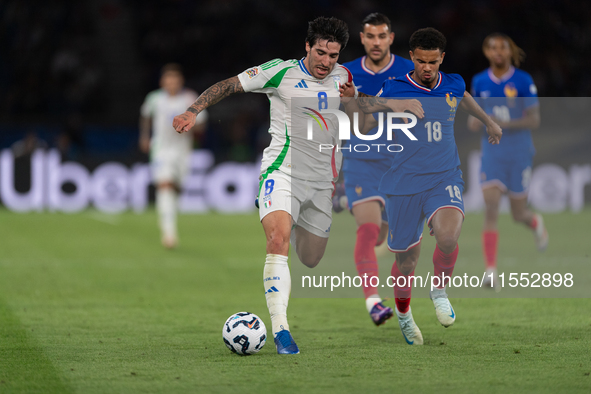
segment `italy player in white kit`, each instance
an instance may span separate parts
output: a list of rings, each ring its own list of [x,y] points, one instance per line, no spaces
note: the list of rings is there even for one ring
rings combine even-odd
[[[338,109],[341,105],[339,85],[353,80],[347,69],[337,64],[340,51],[345,47],[349,37],[347,24],[335,18],[320,17],[309,23],[306,41],[306,56],[300,60],[286,60],[276,59],[249,69],[239,75],[217,83],[207,89],[187,111],[174,119],[173,126],[180,133],[190,129],[201,111],[233,93],[250,92],[266,93],[270,101],[270,124],[271,144],[264,152],[261,169],[259,193],[260,218],[266,235],[266,257],[263,278],[266,299],[271,317],[274,339],[278,354],[298,354],[299,350],[290,333],[286,315],[291,287],[291,282],[288,258],[290,237],[300,260],[308,267],[315,267],[323,256],[327,243],[330,230],[332,203],[331,198],[341,161],[340,153],[333,149],[319,150],[319,144],[338,145],[338,129],[336,117],[325,116],[325,130],[315,123],[312,140],[307,138],[306,128],[308,114],[319,115],[322,110]],[[307,105],[300,105],[305,97]]]
[[[151,168],[153,179],[156,185],[156,205],[161,233],[161,241],[166,248],[174,248],[178,242],[177,219],[177,206],[178,196],[184,179],[189,169],[189,160],[193,145],[193,134],[203,132],[207,119],[207,111],[201,112],[197,118],[191,133],[181,134],[174,133],[171,124],[173,117],[196,100],[197,94],[192,90],[183,87],[184,79],[180,66],[176,64],[167,64],[162,69],[160,82],[161,88],[153,91],[148,94],[141,108],[140,127],[140,149],[145,153],[150,153]]]

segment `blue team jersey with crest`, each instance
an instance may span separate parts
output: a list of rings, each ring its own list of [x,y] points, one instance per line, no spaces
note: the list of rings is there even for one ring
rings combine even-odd
[[[538,104],[537,89],[531,76],[526,72],[512,66],[507,73],[500,78],[496,77],[490,68],[475,75],[472,80],[471,93],[487,114],[492,115],[503,121],[522,118],[525,114],[526,109]],[[503,136],[499,145],[488,144],[488,136],[484,130],[481,141],[483,155],[492,155],[498,157],[504,157],[525,152],[533,155],[534,149],[530,129],[503,129]]]
[[[393,79],[404,75],[414,69],[414,63],[407,59],[391,54],[391,60],[385,67],[376,73],[372,71],[365,66],[367,55],[343,64],[352,74],[354,83],[359,91],[368,95],[375,96],[380,90],[385,80]],[[345,158],[352,158],[364,160],[383,160],[385,155],[390,158],[393,155],[383,148],[378,152],[373,146],[371,151],[365,152],[357,152],[353,150],[343,149],[343,154]],[[349,146],[354,146],[358,144],[368,144],[368,142],[360,139],[353,134],[349,142]],[[369,144],[389,144],[384,135],[380,139],[369,142]],[[373,129],[369,134],[376,133]]]
[[[396,129],[394,140],[403,146],[403,150],[393,156],[391,168],[382,177],[379,190],[384,193],[391,195],[406,195],[419,193],[432,188],[448,175],[449,171],[456,171],[460,164],[457,148],[454,136],[454,123],[456,111],[465,92],[465,83],[462,77],[456,74],[438,73],[438,81],[432,89],[427,88],[415,82],[411,72],[402,77],[385,81],[382,90],[381,97],[418,99],[423,106],[425,117],[417,120],[417,124],[409,130],[418,140],[411,141],[402,130]],[[384,124],[384,133],[388,130]]]

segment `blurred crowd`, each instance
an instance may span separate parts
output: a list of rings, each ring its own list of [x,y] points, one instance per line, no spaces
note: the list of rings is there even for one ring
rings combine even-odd
[[[2,120],[23,120],[30,117],[42,120],[60,119],[73,112],[88,113],[98,113],[102,110],[104,99],[101,88],[101,80],[105,77],[96,45],[96,35],[92,16],[85,2],[53,0],[45,1],[33,0],[24,2],[12,0],[0,2],[2,52],[0,56],[0,105],[2,109]]]
[[[339,61],[346,62],[364,54],[359,39],[360,21],[370,12],[378,11],[390,16],[396,37],[392,52],[407,57],[409,35],[418,28],[432,26],[442,31],[448,38],[447,56],[441,70],[461,74],[469,85],[472,76],[488,64],[481,51],[482,39],[494,30],[506,33],[528,54],[523,68],[533,76],[541,97],[591,96],[591,75],[584,69],[591,56],[591,3],[586,1],[552,0],[534,1],[514,0],[452,0],[444,2],[420,2],[309,0],[293,1],[241,0],[96,0],[85,2],[62,0],[4,0],[0,5],[0,130],[11,130],[5,125],[23,125],[21,138],[25,137],[33,122],[54,124],[66,138],[84,141],[85,124],[91,123],[107,129],[112,123],[105,104],[109,99],[105,83],[110,77],[100,45],[101,36],[97,27],[99,19],[105,17],[104,8],[128,10],[136,46],[127,49],[136,53],[140,89],[136,93],[138,112],[129,114],[123,122],[130,133],[137,132],[136,124],[142,99],[149,91],[157,88],[160,68],[167,62],[178,62],[183,66],[188,86],[200,92],[219,80],[236,74],[251,66],[279,57],[286,59],[303,57],[307,21],[321,15],[338,17],[349,23],[351,38]],[[212,109],[208,133],[200,144],[215,151],[220,160],[250,161],[254,159],[266,145],[266,129],[268,125],[268,101],[261,94],[228,99]],[[13,142],[0,139],[0,145]],[[48,143],[59,144],[58,137]]]

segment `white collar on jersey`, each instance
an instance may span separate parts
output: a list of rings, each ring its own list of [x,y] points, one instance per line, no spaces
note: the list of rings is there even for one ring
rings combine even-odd
[[[441,72],[438,72],[438,81],[436,85],[432,88],[431,89],[424,86],[420,85],[413,80],[411,76],[412,73],[414,73],[414,70],[406,74],[406,77],[408,81],[416,87],[420,89],[425,91],[429,91],[429,92],[436,89],[440,86],[442,80],[442,76]]]
[[[494,83],[499,84],[505,82],[513,76],[515,72],[515,68],[514,66],[510,66],[509,70],[499,78],[494,75],[491,68],[488,68],[488,75],[489,77]]]
[[[393,64],[395,59],[395,55],[391,53],[391,58],[389,63],[387,65],[377,72],[373,72],[373,71],[366,67],[365,63],[367,56],[363,56],[361,59],[361,63],[362,69],[366,72],[371,75],[381,74],[387,71]]]

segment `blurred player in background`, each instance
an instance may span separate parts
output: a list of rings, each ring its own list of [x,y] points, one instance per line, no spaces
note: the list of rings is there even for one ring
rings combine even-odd
[[[345,190],[349,206],[358,226],[354,253],[354,259],[359,276],[378,277],[378,266],[375,246],[383,244],[386,238],[388,229],[385,207],[387,197],[377,190],[383,174],[390,168],[391,153],[383,149],[379,151],[357,152],[351,147],[364,142],[353,134],[349,143],[349,151],[343,146],[344,158],[343,169]],[[363,20],[360,36],[366,55],[343,65],[351,71],[358,91],[375,97],[385,80],[404,75],[413,69],[414,65],[410,60],[394,55],[389,51],[395,36],[388,17],[379,13],[371,13]],[[393,310],[383,305],[377,288],[370,285],[370,281],[366,281],[363,291],[366,301],[366,307],[374,324],[380,325],[393,316]],[[385,132],[382,139],[372,142],[388,144]]]
[[[482,144],[481,185],[486,207],[484,226],[482,237],[483,251],[487,273],[487,285],[498,288],[496,279],[491,282],[490,278],[496,278],[498,234],[497,225],[501,196],[505,193],[509,194],[512,216],[514,221],[525,224],[533,231],[537,247],[541,251],[546,249],[548,242],[548,234],[544,226],[542,216],[531,211],[527,205],[528,187],[532,172],[532,162],[535,151],[531,136],[531,130],[538,128],[540,123],[540,112],[536,86],[528,73],[517,68],[526,56],[523,50],[516,45],[510,37],[500,33],[494,33],[485,38],[483,45],[483,51],[491,66],[473,77],[471,92],[485,110],[505,131],[502,144],[494,146],[486,143],[486,135],[483,133]],[[469,117],[468,124],[471,131],[481,131],[482,123],[474,117]]]
[[[181,67],[177,64],[167,64],[162,68],[160,82],[161,88],[148,94],[142,106],[139,126],[140,132],[139,146],[141,151],[150,154],[151,166],[153,178],[156,185],[156,206],[161,234],[161,242],[167,248],[175,248],[178,243],[177,223],[178,197],[183,180],[189,169],[189,160],[193,145],[193,133],[201,133],[205,128],[208,115],[206,111],[202,112],[196,120],[191,133],[180,135],[176,133],[171,125],[174,116],[184,110],[196,100],[197,94],[193,91],[184,87],[184,79]]]
[[[274,340],[278,354],[296,354],[300,352],[289,330],[286,314],[291,287],[291,280],[288,259],[290,240],[300,259],[306,266],[313,268],[318,264],[326,249],[332,218],[332,195],[341,160],[340,154],[326,149],[318,152],[318,143],[338,144],[336,118],[329,128],[333,134],[316,130],[313,140],[306,140],[306,112],[317,112],[323,109],[338,109],[341,103],[339,88],[340,83],[352,82],[350,71],[337,63],[340,51],[346,46],[349,37],[347,24],[335,18],[320,17],[309,23],[305,46],[306,56],[300,60],[287,60],[275,59],[247,70],[239,75],[217,83],[206,90],[186,112],[174,118],[173,126],[179,132],[185,132],[192,127],[198,115],[206,108],[234,93],[253,92],[266,94],[270,101],[270,133],[272,137],[270,145],[263,153],[259,190],[259,208],[260,218],[266,237],[266,256],[263,279],[265,294],[271,318]],[[292,97],[310,98],[315,108],[298,108],[292,112]],[[296,153],[307,158],[294,164],[293,157]],[[299,117],[303,119],[300,130],[294,120]]]
[[[395,284],[394,289],[396,312],[401,330],[407,343],[411,345],[423,345],[423,337],[413,318],[410,306],[414,270],[418,262],[424,224],[425,220],[436,240],[436,247],[433,255],[434,277],[440,278],[439,282],[435,281],[430,293],[439,322],[446,328],[454,323],[456,315],[449,301],[445,288],[453,272],[458,254],[458,241],[464,217],[464,211],[462,195],[464,185],[454,133],[455,112],[460,106],[479,119],[486,125],[490,143],[497,144],[500,140],[502,132],[498,125],[483,111],[465,89],[465,82],[460,75],[442,73],[439,69],[445,55],[446,40],[442,33],[432,28],[426,28],[415,31],[410,38],[410,56],[414,64],[414,70],[401,77],[385,81],[377,97],[357,101],[360,109],[367,114],[375,112],[374,107],[387,97],[414,98],[421,103],[424,114],[410,130],[416,140],[411,141],[406,133],[397,128],[394,139],[405,148],[393,158],[391,168],[384,174],[378,190],[387,195],[387,210],[389,230],[388,245],[390,250],[396,253],[396,259],[391,272]],[[363,128],[365,133],[377,123],[374,116],[366,116]],[[351,96],[351,89],[347,88],[346,96]]]

